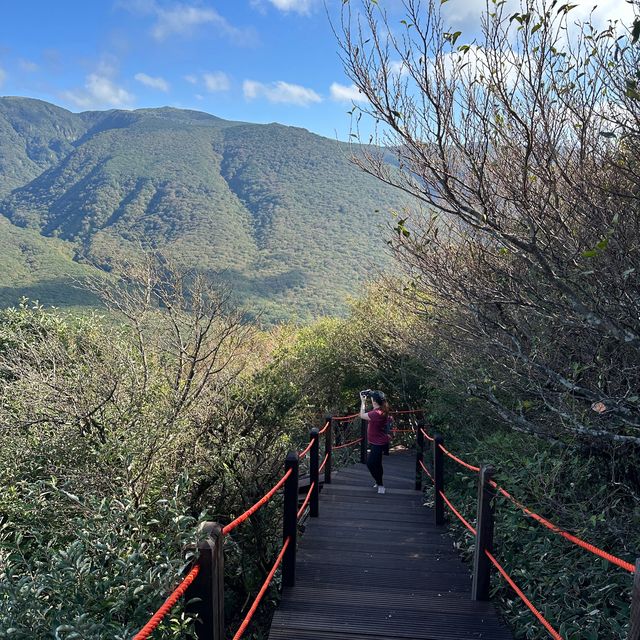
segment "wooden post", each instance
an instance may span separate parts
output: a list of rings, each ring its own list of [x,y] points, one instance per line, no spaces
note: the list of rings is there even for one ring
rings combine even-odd
[[[297,452],[291,450],[287,455],[285,462],[285,474],[289,469],[293,470],[291,474],[285,482],[284,489],[283,524],[283,543],[290,537],[290,542],[283,558],[282,567],[282,587],[293,587],[295,583],[295,573],[297,533],[297,521],[299,478],[299,460]]]
[[[361,418],[360,417],[361,427],[361,435],[360,458],[360,462],[364,464],[366,461],[368,444],[367,439],[367,421]]]
[[[631,603],[631,616],[628,640],[640,640],[640,558],[637,558],[635,564],[635,570]]]
[[[200,533],[207,535],[198,544],[200,570],[197,577],[188,588],[185,594],[186,609],[189,614],[197,618],[194,629],[198,640],[224,640],[225,636],[224,611],[224,565],[223,546],[224,542],[221,525],[213,522],[204,522],[200,528]]]
[[[484,550],[493,553],[493,531],[494,527],[493,502],[495,495],[495,490],[489,483],[495,474],[495,469],[489,465],[482,465],[479,472],[476,534],[472,586],[472,600],[480,600],[485,601],[489,600],[490,580],[492,565]]]
[[[419,491],[422,489],[422,481],[423,471],[420,463],[424,461],[424,436],[422,431],[423,423],[418,421],[416,436],[416,459],[415,482],[415,489]]]
[[[444,462],[443,453],[439,445],[443,445],[444,441],[442,435],[438,434],[434,434],[433,449],[433,470],[435,489],[434,493],[435,497],[435,522],[437,526],[444,525],[444,501],[440,493],[444,491],[444,479],[443,466]]]
[[[324,468],[325,484],[331,484],[332,460],[333,425],[333,420],[331,415],[325,417],[325,423],[329,423],[325,438],[325,453],[328,457]]]
[[[310,505],[310,517],[318,517],[319,513],[319,430],[313,427],[310,431],[310,437],[313,443],[310,452],[310,484],[315,484],[311,492]]]

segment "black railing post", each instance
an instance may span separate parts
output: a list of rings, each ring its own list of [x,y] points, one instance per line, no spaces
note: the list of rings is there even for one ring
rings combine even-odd
[[[325,419],[325,424],[329,422],[325,438],[325,455],[328,457],[324,468],[325,484],[331,484],[332,460],[333,429],[333,421],[332,416],[328,415]]]
[[[631,603],[631,617],[629,631],[628,640],[640,640],[640,558],[637,558],[635,564],[635,570],[632,594]]]
[[[444,525],[444,501],[441,494],[444,492],[444,473],[443,464],[444,462],[443,453],[440,447],[444,442],[442,435],[438,434],[434,434],[433,449],[433,470],[435,489],[435,521],[436,525]]]
[[[489,465],[482,465],[479,472],[478,491],[476,538],[474,557],[472,587],[472,600],[489,600],[490,590],[490,580],[492,564],[484,551],[493,552],[493,500],[495,496],[495,491],[490,482],[495,474],[495,469]]]
[[[310,431],[310,437],[313,442],[310,453],[310,486],[313,485],[313,489],[311,490],[310,507],[310,517],[318,517],[319,513],[319,430],[313,427]]]
[[[204,522],[200,528],[200,534],[207,535],[198,544],[200,570],[196,578],[188,588],[185,594],[186,609],[189,614],[197,618],[194,629],[198,640],[224,640],[225,636],[224,611],[224,572],[223,539],[222,528],[219,524],[212,522]]]
[[[416,435],[416,459],[415,482],[415,489],[419,491],[422,489],[422,478],[423,472],[421,462],[424,463],[424,435],[422,431],[423,423],[418,421]]]
[[[284,489],[283,524],[283,544],[289,537],[290,541],[288,547],[283,557],[282,568],[282,587],[293,587],[295,583],[295,573],[297,534],[297,521],[299,478],[299,463],[298,454],[294,451],[290,451],[287,455],[285,462],[285,473],[291,469],[291,474],[285,482]]]
[[[361,418],[360,417],[361,429],[361,435],[360,458],[360,462],[364,464],[366,462],[368,442],[367,441],[367,421]]]

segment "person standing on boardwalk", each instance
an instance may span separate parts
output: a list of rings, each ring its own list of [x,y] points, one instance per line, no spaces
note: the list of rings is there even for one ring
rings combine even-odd
[[[375,482],[374,488],[377,488],[379,494],[384,494],[382,455],[391,440],[386,428],[389,417],[389,406],[384,394],[380,391],[367,390],[360,392],[361,403],[360,412],[360,418],[368,422],[367,436],[370,448],[367,460],[367,466]],[[367,413],[366,407],[367,398],[371,398],[373,409]]]

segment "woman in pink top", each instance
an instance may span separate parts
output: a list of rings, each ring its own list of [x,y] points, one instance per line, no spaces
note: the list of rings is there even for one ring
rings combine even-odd
[[[382,455],[390,440],[390,436],[387,434],[386,427],[389,417],[389,407],[384,395],[381,391],[368,391],[360,392],[361,401],[360,418],[368,422],[367,434],[370,450],[367,460],[367,466],[375,481],[374,488],[377,488],[379,494],[384,494]],[[366,409],[366,402],[367,396],[371,398],[373,409],[367,413]]]

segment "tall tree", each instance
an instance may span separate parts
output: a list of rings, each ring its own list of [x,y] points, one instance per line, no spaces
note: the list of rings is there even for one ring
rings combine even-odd
[[[464,34],[447,27],[440,3],[404,0],[405,19],[393,24],[379,1],[365,0],[344,5],[340,41],[345,69],[369,103],[355,110],[378,121],[377,140],[396,154],[398,166],[392,167],[375,151],[355,160],[365,171],[415,197],[420,205],[398,221],[393,249],[411,280],[402,293],[415,311],[428,317],[440,346],[426,350],[440,371],[464,383],[470,393],[485,400],[495,413],[518,429],[551,438],[571,435],[586,439],[591,445],[640,445],[640,361],[639,158],[640,114],[638,20],[626,27],[616,21],[598,29],[593,19],[574,23],[572,4],[527,0],[514,10],[501,1],[488,1],[476,39],[467,42]]]

